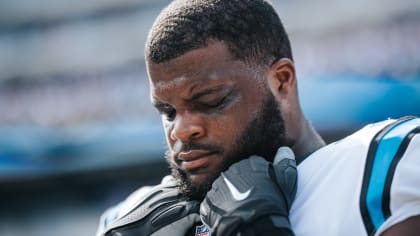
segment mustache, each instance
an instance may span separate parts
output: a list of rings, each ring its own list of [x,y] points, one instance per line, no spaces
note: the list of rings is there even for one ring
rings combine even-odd
[[[173,145],[172,150],[168,150],[167,153],[171,156],[176,157],[182,152],[188,152],[192,150],[204,150],[210,152],[215,152],[222,153],[224,149],[219,146],[213,144],[199,143],[195,142],[183,143],[179,141],[178,141]]]

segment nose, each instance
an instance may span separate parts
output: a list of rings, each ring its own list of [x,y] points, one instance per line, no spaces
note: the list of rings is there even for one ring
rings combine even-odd
[[[192,113],[186,112],[183,114],[178,114],[174,121],[175,123],[172,130],[170,134],[171,139],[174,141],[178,140],[184,143],[187,143],[193,140],[203,137],[205,134],[205,130],[203,122],[199,115],[194,114]]]

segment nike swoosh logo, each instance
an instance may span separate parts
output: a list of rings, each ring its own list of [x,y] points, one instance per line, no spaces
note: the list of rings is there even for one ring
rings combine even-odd
[[[234,199],[234,200],[239,201],[241,201],[247,198],[250,194],[252,189],[249,189],[245,192],[240,192],[229,180],[222,172],[223,181],[224,180]]]

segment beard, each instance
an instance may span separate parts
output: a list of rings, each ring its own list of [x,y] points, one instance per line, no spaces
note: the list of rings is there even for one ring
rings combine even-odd
[[[236,141],[231,151],[224,156],[223,164],[224,168],[222,171],[226,170],[230,165],[253,155],[261,156],[271,163],[279,147],[290,144],[285,137],[284,121],[281,115],[281,112],[275,99],[271,93],[268,93],[267,97],[264,101],[261,109],[255,118],[249,122],[242,133]],[[170,161],[169,151],[166,154],[166,159],[170,166],[172,175],[177,181],[181,194],[189,198],[201,201],[203,200],[206,194],[211,188],[213,182],[220,174],[220,172],[210,174],[204,181],[199,184],[193,184],[188,177],[187,173]]]

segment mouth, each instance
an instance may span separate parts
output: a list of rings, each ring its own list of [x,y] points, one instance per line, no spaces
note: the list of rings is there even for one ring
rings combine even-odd
[[[181,168],[182,169],[187,172],[192,173],[200,172],[200,170],[203,170],[210,165],[212,157],[216,152],[207,151],[203,150],[191,150],[187,152],[181,152],[177,155],[178,163]]]

